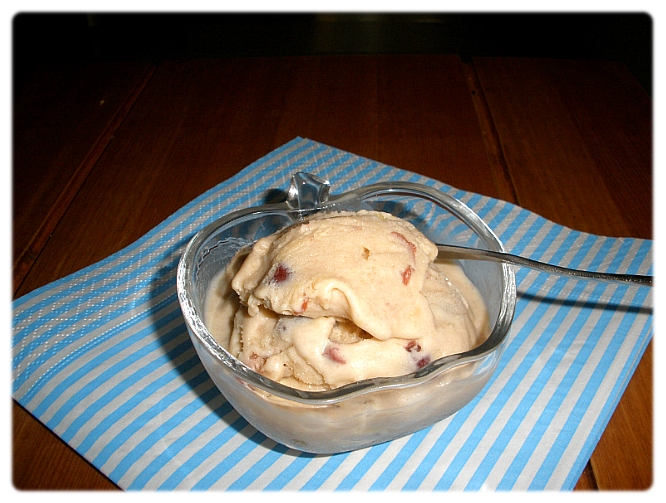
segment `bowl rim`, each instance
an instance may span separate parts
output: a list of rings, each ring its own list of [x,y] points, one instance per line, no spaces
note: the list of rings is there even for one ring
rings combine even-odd
[[[414,372],[400,376],[371,378],[347,384],[330,390],[318,391],[306,391],[284,385],[260,374],[238,360],[216,341],[203,322],[188,291],[188,286],[193,284],[194,267],[197,251],[218,229],[235,220],[256,214],[273,213],[288,213],[296,222],[315,212],[342,210],[360,204],[367,199],[386,195],[417,197],[431,202],[450,212],[467,225],[494,251],[504,252],[503,244],[481,217],[460,200],[435,188],[418,183],[402,181],[389,181],[376,183],[349,190],[307,208],[295,208],[288,201],[279,203],[254,206],[239,209],[215,220],[196,233],[188,243],[179,261],[177,271],[177,295],[190,335],[194,335],[208,353],[231,371],[246,384],[286,400],[313,405],[326,405],[340,402],[355,397],[387,389],[412,387],[435,378],[453,368],[474,360],[482,359],[501,348],[508,335],[514,316],[516,300],[515,272],[509,264],[501,263],[502,297],[496,322],[488,338],[480,345],[468,351],[442,357]]]

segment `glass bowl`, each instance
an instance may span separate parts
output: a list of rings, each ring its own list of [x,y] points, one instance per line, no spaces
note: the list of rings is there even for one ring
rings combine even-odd
[[[231,213],[205,227],[192,238],[181,257],[177,273],[178,297],[191,340],[208,374],[232,406],[256,428],[270,438],[291,448],[310,453],[335,453],[359,449],[401,437],[427,427],[451,415],[467,404],[480,392],[495,370],[506,342],[513,318],[516,298],[514,273],[510,265],[487,261],[459,260],[463,270],[479,290],[485,300],[492,326],[491,334],[483,344],[469,351],[441,358],[408,375],[359,381],[332,390],[311,392],[299,390],[278,383],[257,373],[235,358],[216,341],[206,327],[203,316],[205,296],[211,281],[229,262],[238,250],[315,212],[369,209],[388,212],[409,221],[436,244],[454,244],[504,252],[502,244],[481,218],[460,201],[442,192],[422,184],[403,182],[381,182],[332,196],[327,182],[306,173],[293,175],[286,202],[247,208]]]

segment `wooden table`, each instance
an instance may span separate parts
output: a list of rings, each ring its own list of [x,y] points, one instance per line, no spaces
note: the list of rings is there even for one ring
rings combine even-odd
[[[650,98],[621,63],[538,59],[480,58],[464,63],[457,55],[362,55],[198,60],[183,62],[78,64],[25,68],[15,73],[14,144],[13,290],[15,298],[100,260],[132,243],[189,201],[296,136],[305,137],[403,169],[429,176],[458,188],[513,202],[560,224],[593,234],[652,238],[652,115]],[[652,484],[652,347],[651,343],[578,483],[576,489],[646,489]],[[15,402],[13,406],[13,482],[18,489],[113,489],[117,487]]]

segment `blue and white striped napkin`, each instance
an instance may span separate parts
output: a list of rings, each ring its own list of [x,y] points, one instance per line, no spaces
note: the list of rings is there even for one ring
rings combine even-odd
[[[150,489],[307,490],[573,489],[653,333],[652,293],[649,288],[579,281],[518,268],[517,273],[518,301],[513,329],[497,372],[477,398],[453,416],[415,434],[377,446],[339,455],[311,455],[288,449],[257,432],[228,403],[205,373],[189,340],[176,297],[176,266],[186,243],[202,227],[232,210],[265,202],[278,189],[285,189],[294,171],[306,171],[331,181],[334,193],[383,180],[402,180],[424,183],[461,199],[484,219],[512,253],[557,264],[594,270],[647,274],[652,272],[652,242],[638,239],[611,239],[570,230],[514,205],[461,190],[306,139],[296,138],[188,204],[132,245],[98,263],[19,298],[13,304],[13,395],[16,400],[118,485],[127,490]]]

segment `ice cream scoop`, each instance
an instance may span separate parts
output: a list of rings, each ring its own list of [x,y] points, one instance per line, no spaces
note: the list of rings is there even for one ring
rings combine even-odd
[[[318,213],[259,240],[248,250],[242,250],[212,287],[207,297],[206,322],[213,336],[237,358],[254,370],[278,382],[300,389],[331,389],[366,379],[409,374],[444,356],[464,352],[481,344],[490,334],[490,324],[486,307],[481,295],[455,261],[437,261],[437,247],[411,223],[386,212],[361,210]]]

